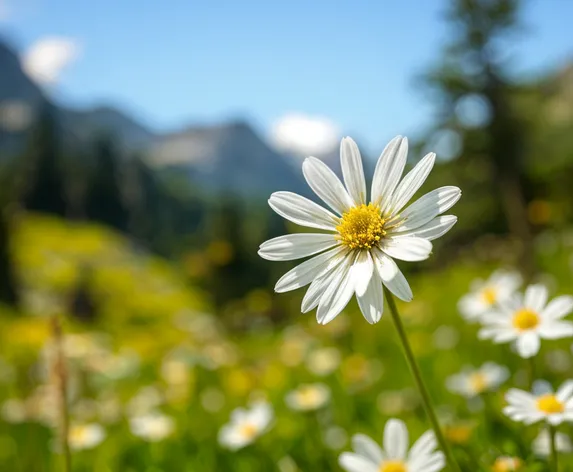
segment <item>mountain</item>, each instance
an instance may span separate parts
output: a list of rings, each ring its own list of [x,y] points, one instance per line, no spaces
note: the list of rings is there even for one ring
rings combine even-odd
[[[187,175],[193,184],[210,192],[224,192],[243,196],[264,195],[277,190],[306,191],[299,166],[293,166],[291,157],[277,152],[265,143],[247,123],[239,121],[215,126],[192,127],[179,132],[160,135],[118,109],[108,106],[79,110],[60,107],[56,108],[65,142],[73,151],[101,131],[110,131],[119,138],[121,147],[129,151],[141,151],[148,157],[148,161],[159,171],[169,170]],[[49,99],[38,86],[23,71],[17,54],[0,39],[0,133],[0,155],[16,155],[23,147],[26,141],[25,129],[33,120],[39,105]]]
[[[149,161],[154,167],[177,169],[187,174],[192,181],[199,183],[216,192],[227,192],[245,196],[268,194],[273,191],[284,190],[301,192],[306,191],[301,172],[296,170],[290,163],[291,158],[272,149],[261,139],[247,123],[240,121],[216,126],[190,128],[183,131],[162,136],[149,151]]]
[[[44,98],[41,91],[25,73],[22,69],[18,56],[4,43],[0,39],[0,70],[2,71],[0,75],[0,103],[22,101],[32,106],[36,106]]]
[[[33,111],[44,99],[42,92],[29,78],[22,70],[18,56],[0,39],[0,152],[12,153],[17,151],[22,140],[21,132],[29,122]]]
[[[136,151],[148,149],[158,136],[155,133],[124,113],[110,106],[100,106],[95,108],[85,110],[61,109],[61,117],[64,127],[72,132],[77,139],[85,141],[98,132],[112,132],[120,138],[122,146],[129,151]]]

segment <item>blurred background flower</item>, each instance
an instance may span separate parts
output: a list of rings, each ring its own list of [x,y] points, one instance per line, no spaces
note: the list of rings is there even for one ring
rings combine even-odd
[[[437,160],[426,188],[456,185],[465,193],[455,209],[457,227],[435,243],[433,258],[415,267],[402,266],[416,299],[399,307],[432,396],[442,407],[440,414],[463,471],[475,472],[475,461],[492,466],[498,457],[520,457],[528,469],[544,471],[548,440],[537,426],[515,428],[501,413],[506,385],[527,389],[531,368],[505,345],[479,342],[476,327],[463,321],[459,311],[480,312],[525,284],[542,283],[557,297],[571,292],[573,233],[573,140],[573,79],[570,1],[444,0],[433,2],[264,2],[253,0],[216,6],[204,1],[164,4],[104,0],[96,5],[65,0],[0,0],[0,471],[55,471],[58,402],[56,352],[49,324],[53,315],[62,320],[74,470],[209,470],[246,472],[340,470],[336,459],[356,432],[380,440],[388,417],[401,417],[414,438],[429,428],[388,318],[370,330],[354,301],[325,328],[301,313],[301,292],[272,296],[276,280],[295,265],[264,263],[256,254],[261,241],[302,229],[274,215],[266,202],[272,191],[293,191],[313,199],[300,172],[301,159],[313,155],[341,174],[338,147],[341,137],[352,134],[363,153],[365,174],[371,176],[380,149],[396,134],[410,138],[409,171],[426,152],[436,152]],[[262,400],[273,406],[272,428],[251,437],[250,445],[234,451],[219,445],[218,433],[238,407]],[[470,401],[447,391],[446,379],[468,366],[492,361],[509,369],[508,381]],[[573,377],[570,340],[544,341],[534,362],[535,377],[556,386]],[[557,438],[561,453],[570,450],[571,425],[561,424]],[[308,407],[307,413],[292,410],[284,399],[292,394],[292,405]],[[472,393],[484,386],[476,376]]]

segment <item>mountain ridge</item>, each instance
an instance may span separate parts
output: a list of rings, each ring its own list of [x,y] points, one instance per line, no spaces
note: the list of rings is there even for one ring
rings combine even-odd
[[[294,159],[271,148],[245,120],[237,120],[210,126],[194,126],[167,133],[159,133],[140,123],[137,119],[120,109],[109,105],[100,105],[87,109],[74,109],[55,105],[65,134],[77,144],[88,141],[101,132],[111,132],[119,137],[121,148],[131,154],[137,152],[142,153],[148,163],[158,171],[169,168],[176,168],[187,175],[192,184],[216,192],[229,192],[242,196],[266,194],[272,190],[280,189],[305,192],[302,177],[289,162]],[[23,71],[17,54],[0,38],[0,70],[4,71],[0,78],[0,153],[16,154],[24,148],[26,136],[25,129],[12,129],[6,125],[10,118],[8,111],[16,108],[27,109],[32,117],[43,102],[53,102]]]

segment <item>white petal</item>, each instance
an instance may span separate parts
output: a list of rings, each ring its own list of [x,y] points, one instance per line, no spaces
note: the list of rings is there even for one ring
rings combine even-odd
[[[283,261],[292,260],[306,257],[321,252],[338,244],[333,234],[298,233],[294,234],[286,235],[271,239],[261,244],[258,254],[263,258],[268,260]]]
[[[400,135],[391,140],[382,153],[377,163],[374,174],[371,190],[371,202],[377,205],[384,205],[390,198],[400,179],[407,160],[408,144],[407,138],[402,138]]]
[[[346,306],[354,293],[354,279],[353,269],[355,260],[351,257],[345,260],[341,265],[341,270],[337,276],[326,289],[319,302],[317,313],[317,320],[319,324],[326,324],[334,319]]]
[[[547,422],[550,424],[555,426],[561,424],[563,421],[563,416],[559,414],[560,415],[551,415],[546,418]]]
[[[348,193],[334,172],[328,166],[318,159],[309,156],[303,163],[302,167],[304,176],[312,190],[326,203],[334,210],[341,215],[353,206],[352,200]]]
[[[378,271],[374,271],[367,289],[365,293],[361,296],[357,296],[358,303],[362,313],[365,318],[370,324],[377,323],[381,318],[383,311],[384,299],[382,282],[378,274]]]
[[[301,303],[301,312],[305,313],[315,308],[319,303],[322,296],[328,287],[334,282],[338,280],[339,274],[343,269],[342,265],[346,258],[337,258],[333,266],[328,268],[327,271],[313,281],[310,285]]]
[[[390,419],[386,424],[384,432],[384,449],[389,459],[405,460],[405,459],[409,443],[408,432],[405,424],[400,420],[394,419]]]
[[[231,412],[231,423],[237,423],[245,421],[246,418],[248,418],[249,413],[246,409],[242,408],[237,408]]]
[[[355,291],[358,296],[363,296],[367,289],[374,270],[374,264],[369,251],[360,251],[358,254],[354,263],[353,272]]]
[[[486,313],[489,307],[487,304],[485,304],[480,296],[476,296],[473,292],[465,295],[459,300],[457,305],[458,309],[464,318],[468,321],[473,321],[477,320]]]
[[[557,399],[562,402],[566,402],[573,394],[573,380],[569,380],[565,382],[564,382],[558,390],[556,394]]]
[[[522,404],[527,406],[532,405],[536,402],[535,396],[528,392],[516,388],[512,388],[507,391],[505,397],[506,401],[511,404]]]
[[[563,317],[570,313],[573,309],[573,296],[559,296],[550,301],[546,308],[543,310],[542,315],[543,318],[554,319],[558,319]]]
[[[518,334],[516,334],[514,329],[510,328],[501,328],[503,329],[498,329],[498,331],[492,340],[496,343],[504,343],[512,341],[518,338]]]
[[[540,340],[539,336],[535,333],[525,333],[519,337],[516,341],[516,347],[519,354],[522,358],[529,358],[537,354],[539,350],[540,346]]]
[[[573,323],[566,321],[551,321],[547,322],[544,322],[538,329],[539,336],[545,339],[550,339],[554,340],[573,336]]]
[[[436,448],[437,444],[434,433],[431,431],[427,431],[415,442],[411,449],[409,453],[409,458],[414,458],[421,455],[428,455],[432,453]]]
[[[355,434],[352,439],[352,444],[353,448],[358,455],[364,456],[371,460],[373,463],[378,464],[384,460],[384,456],[382,450],[378,444],[368,436],[361,434]]]
[[[548,292],[546,287],[540,284],[537,284],[528,286],[525,292],[524,299],[524,306],[538,313],[542,311],[546,305],[548,296]]]
[[[301,313],[306,313],[312,310],[317,307],[321,297],[326,289],[328,285],[327,278],[316,278],[310,285],[308,289],[305,294],[301,303]],[[329,272],[328,276],[333,276]]]
[[[409,467],[408,472],[437,472],[443,470],[446,464],[445,457],[442,452],[436,452],[428,456],[420,456],[414,460],[407,462]]]
[[[384,253],[393,258],[406,261],[421,261],[428,258],[432,250],[432,243],[425,239],[408,236],[402,237],[392,237],[385,239],[381,247]]]
[[[421,197],[405,209],[396,220],[396,227],[391,231],[396,232],[402,232],[418,228],[449,209],[458,201],[461,196],[461,191],[458,187],[449,186],[442,187],[428,193]]]
[[[271,420],[273,416],[273,411],[271,407],[268,403],[262,401],[257,403],[251,408],[250,415],[250,421],[253,425],[257,426],[259,430],[263,430],[267,427]]]
[[[346,250],[343,246],[337,246],[298,265],[283,275],[276,284],[274,290],[278,293],[282,293],[297,289],[310,283],[331,265],[335,263],[337,257],[343,257],[342,253]]]
[[[270,207],[279,215],[299,225],[326,230],[335,231],[338,223],[338,218],[329,211],[308,199],[292,192],[274,192],[271,196],[268,202]]]
[[[225,425],[220,429],[218,436],[218,441],[222,446],[227,448],[231,450],[237,450],[247,445],[250,442],[244,438],[246,437],[237,434],[237,430],[234,426],[230,425]]]
[[[394,260],[389,257],[379,250],[375,250],[373,253],[373,257],[376,269],[377,269],[381,279],[390,292],[400,299],[408,302],[412,300],[413,296],[411,289],[406,279],[396,264]]]
[[[483,340],[489,339],[493,339],[498,331],[499,328],[495,327],[482,327],[478,332],[478,339]]]
[[[429,153],[404,177],[396,189],[390,200],[389,205],[384,208],[384,213],[393,215],[401,210],[409,201],[425,181],[428,175],[432,169],[434,164],[436,155],[433,153]]]
[[[339,463],[342,468],[348,472],[378,472],[378,465],[373,463],[369,460],[356,454],[352,453],[345,452],[340,455],[339,459]]]
[[[355,205],[359,205],[366,202],[366,184],[360,152],[358,146],[350,137],[342,138],[340,153],[341,151],[341,165],[344,181],[349,194],[354,201]]]
[[[422,226],[412,230],[396,233],[402,236],[413,236],[423,238],[432,241],[444,235],[454,226],[457,221],[457,217],[452,215],[448,215],[444,216],[438,216]]]

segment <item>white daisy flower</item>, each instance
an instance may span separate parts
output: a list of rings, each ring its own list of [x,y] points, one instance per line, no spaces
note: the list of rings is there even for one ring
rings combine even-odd
[[[309,353],[306,362],[307,368],[314,374],[318,376],[327,376],[336,370],[339,366],[341,362],[341,353],[336,347],[326,347],[317,349]]]
[[[312,189],[334,212],[329,211],[308,199],[290,192],[277,192],[272,194],[268,204],[280,215],[297,224],[326,231],[322,233],[303,233],[281,236],[267,241],[260,246],[259,255],[267,260],[286,261],[315,256],[286,273],[276,284],[275,292],[286,292],[311,284],[302,302],[301,312],[307,312],[317,307],[317,319],[320,324],[326,324],[337,316],[355,293],[364,316],[369,323],[378,323],[383,311],[383,284],[396,296],[405,301],[411,301],[413,296],[408,283],[393,260],[418,261],[428,259],[432,249],[431,241],[445,234],[457,221],[456,216],[440,216],[457,202],[461,195],[460,189],[452,186],[439,188],[423,196],[408,207],[406,205],[425,181],[434,164],[435,153],[428,154],[401,180],[407,158],[408,140],[399,136],[389,142],[379,159],[374,173],[369,203],[367,199],[366,181],[359,150],[352,138],[344,138],[341,143],[341,163],[344,185],[328,166],[314,157],[307,158],[301,167],[307,182]]]
[[[573,421],[573,381],[566,382],[560,387],[556,393],[544,393],[537,395],[517,389],[510,389],[505,396],[508,406],[504,407],[503,413],[515,421],[530,424],[543,420],[552,425],[558,425],[566,421]]]
[[[546,457],[551,454],[551,440],[549,431],[547,429],[543,429],[535,439],[532,444],[533,453],[539,456]],[[562,453],[569,453],[573,452],[573,445],[569,436],[560,432],[555,432],[555,444],[557,452]]]
[[[2,405],[0,413],[2,417],[6,422],[15,424],[22,423],[28,420],[29,414],[27,406],[25,402],[19,399],[13,398],[6,400]]]
[[[361,434],[355,435],[352,439],[353,448],[355,452],[346,452],[340,455],[339,462],[342,468],[348,472],[436,472],[442,470],[445,466],[445,459],[443,453],[435,450],[437,445],[433,432],[428,431],[419,438],[408,452],[409,438],[407,427],[401,420],[391,419],[386,423],[382,449],[377,443],[367,436]]]
[[[226,448],[233,450],[238,450],[252,443],[269,428],[274,416],[273,410],[267,402],[258,401],[249,409],[238,408],[232,412],[230,422],[222,427],[219,433],[219,443]]]
[[[88,423],[84,424],[76,424],[71,426],[68,435],[68,442],[71,449],[76,450],[81,450],[94,448],[104,440],[105,436],[105,430],[101,425],[94,423]]]
[[[150,413],[135,417],[130,419],[130,427],[132,434],[145,440],[151,442],[159,442],[172,435],[175,429],[175,425],[172,418],[157,412]]]
[[[505,367],[491,362],[483,364],[479,369],[473,369],[469,367],[465,368],[462,372],[449,377],[446,382],[447,388],[453,393],[459,394],[467,398],[471,398],[479,395],[487,391],[495,390],[498,387],[509,377],[509,370]]]
[[[133,416],[142,416],[153,411],[164,403],[164,399],[162,394],[156,386],[146,386],[139,389],[137,393],[129,400],[126,407],[128,415]]]
[[[492,472],[513,472],[522,470],[524,463],[521,459],[517,457],[505,456],[501,456],[497,458],[492,466]]]
[[[514,342],[518,354],[525,359],[538,354],[541,339],[556,339],[573,336],[573,323],[561,319],[573,310],[573,296],[560,296],[547,303],[548,293],[547,288],[542,285],[530,285],[526,290],[523,297],[519,294],[515,294],[511,299],[501,303],[498,311],[489,313],[483,316],[481,320],[483,327],[479,333],[480,339],[491,339],[496,343]]]
[[[307,411],[316,410],[326,405],[330,399],[330,389],[325,384],[319,383],[307,384],[299,386],[297,389],[290,392],[286,395],[285,402],[292,410]]]
[[[471,286],[471,291],[461,298],[458,304],[458,309],[464,318],[469,321],[474,321],[494,309],[500,303],[510,298],[521,285],[522,279],[519,273],[513,271],[497,270],[486,281],[479,279],[474,281]]]

